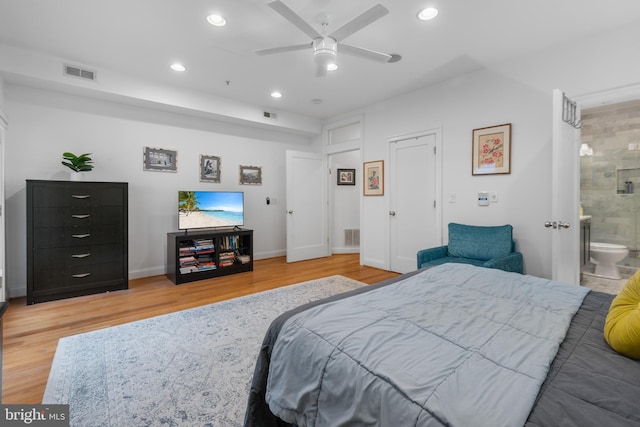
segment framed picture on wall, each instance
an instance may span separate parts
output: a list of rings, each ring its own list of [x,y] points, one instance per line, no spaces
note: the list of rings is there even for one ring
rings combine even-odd
[[[207,182],[220,183],[220,157],[204,155],[200,155],[200,181]]]
[[[177,151],[157,148],[144,147],[143,158],[143,170],[151,171],[177,172]]]
[[[364,183],[364,196],[380,196],[384,195],[384,160],[378,160],[380,161],[364,162],[364,169],[363,177]]]
[[[253,166],[244,166],[240,165],[240,184],[245,185],[262,185],[262,174],[261,167]]]
[[[355,169],[337,169],[337,185],[355,185]]]
[[[472,175],[503,174],[510,174],[511,134],[511,124],[504,124],[485,128],[474,129],[472,137]]]

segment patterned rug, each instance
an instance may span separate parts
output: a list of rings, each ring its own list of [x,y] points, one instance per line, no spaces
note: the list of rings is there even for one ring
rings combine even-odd
[[[340,276],[332,276],[196,308],[109,328],[64,338],[59,341],[43,399],[46,404],[70,404],[71,426],[242,426],[243,419],[256,357],[266,330],[273,319],[285,311],[308,302],[360,287],[365,284]]]

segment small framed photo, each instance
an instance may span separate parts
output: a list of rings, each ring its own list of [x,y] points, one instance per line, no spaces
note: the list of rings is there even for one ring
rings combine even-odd
[[[253,166],[244,166],[240,165],[240,185],[262,185],[262,174],[261,167]]]
[[[177,172],[177,151],[157,148],[144,147],[143,160],[143,170],[154,171]]]
[[[355,169],[337,169],[337,185],[355,185]]]
[[[504,124],[490,127],[475,129],[473,130],[472,147],[472,175],[505,174],[510,174],[511,132],[511,124]]]
[[[220,157],[204,155],[200,155],[200,181],[207,182],[220,183],[220,175],[221,171],[220,166]]]
[[[364,162],[364,169],[363,177],[364,183],[364,196],[380,196],[384,195],[384,160],[378,160],[380,161]]]

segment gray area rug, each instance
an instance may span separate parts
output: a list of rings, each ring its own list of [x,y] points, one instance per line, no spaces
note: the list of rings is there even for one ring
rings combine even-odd
[[[365,284],[340,276],[339,275],[288,286],[214,304],[64,338],[59,341],[43,399],[46,404],[70,404],[71,426],[242,426],[251,378],[262,339],[271,321],[283,312],[308,302],[360,287]]]

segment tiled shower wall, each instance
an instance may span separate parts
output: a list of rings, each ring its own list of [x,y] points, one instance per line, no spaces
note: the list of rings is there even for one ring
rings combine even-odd
[[[591,215],[591,241],[621,244],[626,245],[634,256],[640,249],[640,100],[594,108],[582,111],[581,143],[588,143],[594,155],[581,157],[581,201],[585,215]],[[633,182],[633,193],[629,193],[626,182]]]

